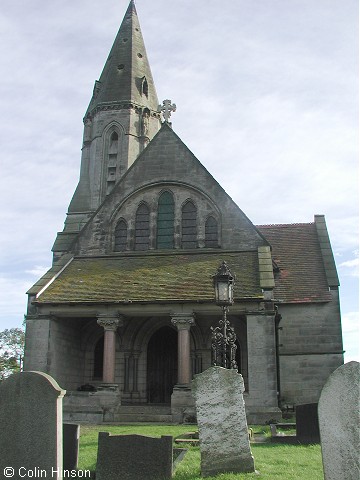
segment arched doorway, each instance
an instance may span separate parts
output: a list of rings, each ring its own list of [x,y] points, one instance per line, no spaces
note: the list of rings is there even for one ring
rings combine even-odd
[[[148,344],[147,353],[147,394],[149,403],[170,403],[172,391],[177,379],[177,331],[169,327],[165,326],[156,331],[152,336]]]
[[[101,336],[99,340],[97,342],[94,349],[94,357],[93,376],[93,380],[102,380],[103,376],[103,368],[104,346],[104,336]]]

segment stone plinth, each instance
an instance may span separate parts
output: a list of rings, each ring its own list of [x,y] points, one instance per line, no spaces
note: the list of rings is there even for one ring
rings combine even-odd
[[[5,475],[14,479],[42,476],[44,478],[61,479],[63,466],[62,423],[62,399],[65,393],[59,386],[52,377],[41,372],[24,372],[13,375],[1,383],[0,388],[0,469],[1,475],[7,467],[13,469],[14,475]]]
[[[353,361],[339,367],[331,374],[322,390],[318,407],[318,411],[321,445],[325,480],[358,480],[360,476],[360,432],[359,427],[360,395],[360,363]]]
[[[212,367],[195,377],[192,384],[196,403],[196,409],[200,443],[201,459],[201,476],[214,476],[220,473],[229,472],[254,472],[254,461],[250,448],[243,396],[244,388],[243,378],[236,370],[219,367]]]

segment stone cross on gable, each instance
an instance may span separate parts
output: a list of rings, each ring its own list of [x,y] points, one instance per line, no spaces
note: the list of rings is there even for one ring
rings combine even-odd
[[[171,117],[171,112],[175,112],[176,110],[176,104],[171,104],[171,100],[164,100],[163,103],[163,105],[159,105],[158,108],[158,112],[163,114],[164,120],[167,123],[169,123],[170,115]]]

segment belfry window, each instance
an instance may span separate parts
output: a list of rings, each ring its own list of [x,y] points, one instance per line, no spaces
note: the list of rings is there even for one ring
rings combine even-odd
[[[117,177],[118,150],[118,143],[119,137],[117,132],[113,132],[110,137],[108,153],[108,160],[107,183],[107,188],[106,193],[109,194],[115,185]]]
[[[124,220],[119,220],[115,228],[115,242],[114,251],[118,252],[119,251],[124,251],[126,250],[127,242],[127,226]]]
[[[150,242],[150,230],[149,225],[150,215],[149,208],[146,204],[142,203],[138,208],[136,213],[135,224],[135,250],[148,250]]]
[[[188,201],[182,208],[182,219],[181,223],[182,239],[182,248],[197,248],[197,211],[195,206],[192,201]]]
[[[219,246],[218,237],[218,224],[215,218],[211,216],[207,219],[207,220],[205,224],[205,247],[208,248],[216,248]]]
[[[158,206],[157,227],[157,248],[162,249],[170,249],[174,248],[174,199],[172,193],[166,191],[161,194],[159,198]]]

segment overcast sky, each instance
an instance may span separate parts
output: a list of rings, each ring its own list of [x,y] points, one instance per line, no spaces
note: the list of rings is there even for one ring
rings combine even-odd
[[[136,5],[159,100],[170,99],[178,105],[172,119],[174,130],[255,224],[312,222],[314,214],[325,214],[341,282],[341,302],[346,360],[359,359],[358,256],[358,31],[358,0],[233,0],[226,3],[213,0],[137,0]],[[51,264],[51,248],[57,232],[62,230],[68,205],[78,180],[83,128],[82,119],[92,94],[94,81],[98,79],[128,4],[128,0],[1,0],[0,91],[1,229],[0,234],[1,270],[0,330],[21,325],[26,308],[25,292]]]

